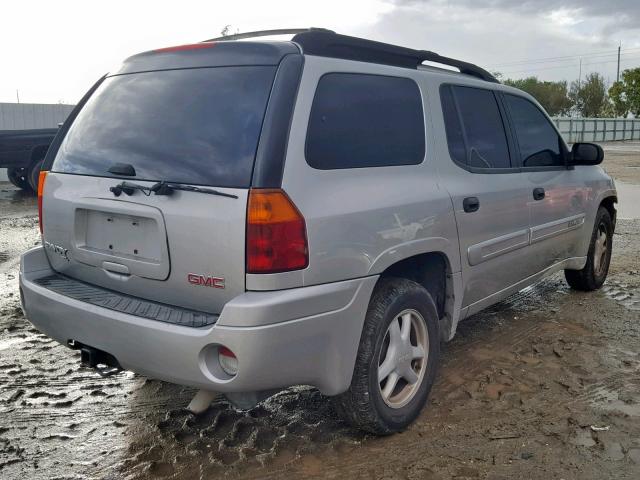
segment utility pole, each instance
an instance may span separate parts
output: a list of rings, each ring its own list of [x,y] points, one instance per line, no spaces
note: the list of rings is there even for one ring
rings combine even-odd
[[[20,103],[19,92],[18,88],[17,90],[16,88],[16,93],[17,101],[18,105]]]
[[[579,61],[579,75],[578,84],[578,88],[581,88],[581,81],[582,63],[582,58],[580,58]]]
[[[616,82],[619,82],[620,76],[620,66],[621,46],[621,40],[620,42],[617,53],[617,71]]]

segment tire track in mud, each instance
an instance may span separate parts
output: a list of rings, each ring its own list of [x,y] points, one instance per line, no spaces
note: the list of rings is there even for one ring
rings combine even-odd
[[[448,370],[448,376],[441,375],[434,388],[434,394],[446,398],[455,394],[470,381],[487,372],[497,359],[502,359],[502,364],[512,367],[517,358],[517,348],[531,340],[532,335],[540,328],[540,320],[534,316],[523,315],[524,312],[537,312],[547,316],[552,313],[540,311],[539,306],[557,301],[559,296],[566,295],[566,288],[560,278],[556,275],[523,290],[497,304],[462,321],[458,326],[458,333],[452,342],[446,345],[442,363],[442,370]],[[465,364],[456,367],[450,364],[457,363],[457,357],[471,355],[474,360],[472,365]]]
[[[640,355],[637,351],[633,351],[609,347],[602,353],[603,361],[588,381],[584,382],[582,391],[577,395],[572,403],[586,403],[593,406],[602,411],[613,412],[631,417],[640,417]],[[612,374],[612,364],[615,368]]]
[[[20,256],[23,252],[40,243],[38,228],[38,221],[37,216],[28,216],[17,219],[13,218],[0,218],[0,274],[5,274],[19,266]]]
[[[631,285],[624,281],[614,280],[608,282],[603,288],[603,292],[607,297],[611,298],[632,311],[640,312],[640,288],[636,285]]]
[[[353,431],[336,418],[330,401],[316,390],[306,387],[296,387],[284,391],[248,411],[237,411],[224,400],[216,401],[208,411],[197,417],[181,409],[171,410],[157,424],[157,434],[153,439],[148,435],[142,435],[132,443],[129,459],[124,461],[122,471],[133,478],[146,477],[148,473],[161,471],[182,477],[204,474],[212,478],[232,476],[250,469],[272,467],[292,461],[312,452],[339,448],[344,445],[359,444],[365,436],[361,433]],[[184,455],[206,459],[206,462],[180,465],[179,458]]]

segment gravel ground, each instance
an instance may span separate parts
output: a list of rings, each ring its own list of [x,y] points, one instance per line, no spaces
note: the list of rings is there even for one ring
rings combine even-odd
[[[636,205],[630,206],[618,224],[614,241],[614,256],[609,278],[603,290],[587,294],[570,291],[558,274],[461,323],[456,338],[444,346],[441,370],[429,403],[414,426],[402,434],[376,439],[350,429],[337,419],[327,399],[309,388],[289,389],[247,412],[236,411],[223,401],[217,401],[209,411],[197,418],[184,410],[194,391],[127,373],[105,378],[79,364],[78,354],[47,339],[25,320],[19,306],[17,274],[20,253],[39,242],[35,199],[0,182],[0,478],[297,478],[301,477],[442,479],[451,478],[561,478],[565,479],[640,478],[640,222]],[[640,182],[640,143],[608,144],[605,168],[634,190]]]

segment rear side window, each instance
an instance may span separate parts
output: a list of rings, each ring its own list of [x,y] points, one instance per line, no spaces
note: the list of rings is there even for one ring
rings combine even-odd
[[[106,79],[97,89],[79,113],[62,143],[52,167],[57,172],[109,177],[108,169],[116,163],[132,164],[136,172],[134,179],[229,187],[249,187],[262,122],[275,73],[275,67],[259,66],[242,66],[156,71],[115,76]]]
[[[452,158],[457,162],[467,167],[490,169],[498,169],[511,168],[510,158],[505,128],[495,94],[490,90],[459,86],[444,86],[441,90],[441,98],[448,144]]]
[[[560,137],[549,121],[539,108],[527,99],[506,93],[505,98],[510,112],[522,160],[522,167],[559,166],[564,166],[565,162],[562,153]]]
[[[425,153],[425,130],[421,96],[417,84],[412,80],[405,78],[360,74],[331,73],[323,76],[319,81],[312,106],[306,141],[306,158],[309,165],[318,169],[337,169],[405,165],[422,163]]]

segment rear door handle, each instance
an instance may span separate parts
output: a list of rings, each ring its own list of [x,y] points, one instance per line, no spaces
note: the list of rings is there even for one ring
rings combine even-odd
[[[479,199],[476,197],[466,197],[463,201],[463,210],[468,213],[475,212],[479,210],[480,204]]]
[[[538,187],[533,190],[533,197],[535,201],[543,200],[545,197],[545,192],[544,188],[542,188]]]

